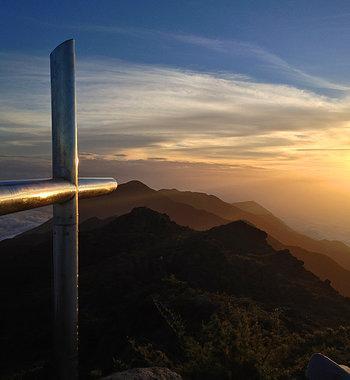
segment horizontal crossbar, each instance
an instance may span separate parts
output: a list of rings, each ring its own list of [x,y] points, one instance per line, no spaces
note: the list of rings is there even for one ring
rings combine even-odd
[[[59,179],[39,179],[35,180],[0,181],[0,215],[3,215],[26,210],[63,202],[72,198],[76,191],[75,186],[67,181]],[[87,198],[107,194],[113,191],[117,188],[117,182],[112,178],[79,178],[78,188],[79,192],[79,198]]]

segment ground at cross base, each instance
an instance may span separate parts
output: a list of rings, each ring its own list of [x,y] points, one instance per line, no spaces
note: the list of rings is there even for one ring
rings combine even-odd
[[[182,377],[176,373],[166,368],[158,367],[151,367],[147,368],[137,368],[115,373],[106,377],[100,380],[182,380]]]

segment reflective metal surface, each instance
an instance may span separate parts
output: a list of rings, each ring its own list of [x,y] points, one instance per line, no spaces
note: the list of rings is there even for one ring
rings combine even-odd
[[[77,184],[78,176],[78,160],[77,137],[75,80],[75,43],[72,39],[64,42],[58,46],[51,52],[50,57],[51,85],[51,106],[52,128],[52,159],[53,177],[63,178],[69,180],[72,184]]]
[[[16,181],[0,183],[0,215],[1,215],[24,210],[49,205],[55,202],[64,201],[70,199],[73,195],[75,186],[64,180],[42,180],[40,181]]]
[[[74,40],[68,40],[57,47],[50,55],[51,86],[52,135],[53,179],[0,182],[0,215],[53,204],[53,292],[54,326],[54,369],[49,377],[59,380],[72,380],[78,378],[78,197],[84,198],[107,194],[118,188],[115,180],[111,178],[83,178],[78,180],[78,161],[75,82],[75,51]]]
[[[58,380],[69,379],[78,379],[78,187],[78,165],[77,132],[75,93],[75,45],[73,40],[68,40],[56,47],[50,56],[51,82],[52,143],[52,169],[53,179],[64,179],[73,185],[73,193],[71,198],[64,203],[55,203],[53,207],[53,297],[54,319],[54,374]]]
[[[117,181],[113,178],[86,178],[82,177],[84,178],[79,178],[78,184],[79,192],[79,198],[88,198],[107,194],[112,192],[117,189]]]
[[[72,198],[75,193],[75,186],[67,181],[59,179],[40,179],[37,180],[0,181],[0,215],[46,206],[55,203],[67,201]],[[117,183],[115,179],[111,178],[79,178],[78,184],[79,198],[87,198],[107,194],[113,191],[117,188]]]

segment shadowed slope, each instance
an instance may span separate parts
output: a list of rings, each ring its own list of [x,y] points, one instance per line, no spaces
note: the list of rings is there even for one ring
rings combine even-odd
[[[295,257],[304,262],[304,267],[316,275],[322,280],[329,281],[332,287],[345,296],[350,297],[350,271],[345,269],[327,256],[316,252],[311,252],[299,247],[286,246],[268,236],[268,242],[276,249],[288,249]]]
[[[329,257],[348,270],[350,270],[350,247],[343,243],[338,241],[332,241],[325,239],[319,240],[311,238],[288,227],[283,221],[276,217],[270,212],[255,202],[251,201],[249,202],[243,202],[233,203],[233,206],[241,208],[254,216],[247,219],[270,234],[273,237],[288,247],[294,252],[294,247],[301,247],[303,250],[312,252],[320,253]]]
[[[316,240],[295,231],[286,225],[283,221],[276,217],[269,211],[257,203],[253,201],[240,202],[229,204],[214,196],[203,193],[163,189],[159,192],[178,202],[182,202],[217,214],[230,220],[235,220],[242,219],[248,221],[269,234],[269,240],[275,248],[282,249],[288,249],[296,257],[304,262],[306,269],[310,270],[322,280],[329,280],[334,288],[350,298],[350,248],[341,242],[332,242],[325,240]]]
[[[161,190],[160,192],[173,200],[191,205],[195,207],[200,207],[204,210],[214,213],[226,219],[233,220],[242,219],[247,221],[264,230],[275,239],[279,241],[286,246],[295,246],[300,247],[311,252],[317,252],[328,256],[346,269],[350,271],[350,248],[341,242],[325,240],[316,240],[295,231],[286,225],[283,221],[276,217],[270,212],[255,202],[251,201],[247,202],[241,202],[230,204],[225,202],[214,196],[203,193],[191,192],[187,191],[183,192],[174,189],[170,190]],[[236,211],[240,208],[240,212]]]
[[[174,221],[181,225],[188,226],[194,229],[201,230],[228,223],[226,219],[235,220],[246,220],[267,232],[270,240],[279,249],[288,248],[294,256],[304,261],[305,267],[324,280],[329,279],[333,287],[345,295],[350,297],[350,273],[335,261],[336,254],[328,256],[319,252],[327,250],[327,244],[323,241],[316,241],[292,230],[286,224],[260,205],[253,201],[241,202],[231,205],[214,196],[200,193],[186,191],[182,192],[175,190],[164,190],[156,191],[137,181],[132,181],[121,185],[115,193],[105,197],[81,201],[80,210],[80,219],[83,220],[95,216],[102,218],[125,214],[135,207],[140,206],[146,206],[160,212],[165,213]],[[89,225],[85,223],[81,227],[81,231],[107,223],[96,218],[89,221]],[[49,230],[51,223],[47,222],[30,232],[42,233]],[[335,243],[331,246],[339,250],[343,247],[342,253],[345,257],[349,248],[341,243]],[[306,246],[315,247],[322,246],[320,251],[305,249]],[[333,252],[330,248],[329,252]]]
[[[139,357],[131,352],[129,337],[159,345],[176,363],[181,363],[186,357],[178,353],[178,340],[165,318],[170,307],[174,309],[185,319],[188,331],[198,334],[204,322],[209,322],[214,314],[219,312],[220,319],[239,305],[251,305],[268,313],[278,309],[283,315],[281,321],[292,334],[309,337],[319,328],[346,326],[350,316],[350,302],[341,296],[327,284],[304,269],[302,263],[285,251],[276,251],[267,242],[267,234],[242,220],[200,232],[173,223],[168,216],[145,208],[137,208],[128,214],[113,218],[103,224],[87,222],[83,223],[80,238],[80,331],[82,378],[92,369],[101,368],[105,374],[112,371],[115,356],[133,362]],[[30,367],[48,359],[50,343],[50,303],[51,241],[48,232],[38,240],[35,233],[0,242],[0,303],[7,306],[0,316],[1,351],[0,366],[1,370]],[[200,374],[196,366],[191,370],[199,378],[212,378],[207,372]],[[247,376],[249,366],[254,366],[254,361],[238,372],[241,377]],[[298,362],[300,353],[293,353],[294,357],[288,359]],[[214,330],[211,336],[219,335],[221,330]],[[303,344],[298,350],[309,349]],[[338,344],[335,337],[332,344]]]
[[[171,219],[179,224],[199,230],[203,230],[229,222],[223,218],[205,210],[200,210],[195,208],[191,205],[180,203],[172,200],[138,181],[132,181],[119,186],[117,191],[107,196],[102,196],[98,198],[82,200],[80,203],[80,216],[82,221],[94,216],[101,218],[105,218],[124,214],[131,211],[135,207],[147,207],[159,212],[168,214]]]

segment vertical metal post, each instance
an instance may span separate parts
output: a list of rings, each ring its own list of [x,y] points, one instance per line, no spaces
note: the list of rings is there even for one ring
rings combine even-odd
[[[53,206],[53,277],[54,321],[54,357],[55,373],[58,379],[63,380],[78,379],[78,185],[77,125],[76,120],[75,82],[75,47],[74,40],[68,40],[57,47],[50,55],[51,81],[52,133],[53,144],[52,151],[53,179],[61,178],[75,185],[76,192],[71,200]]]

